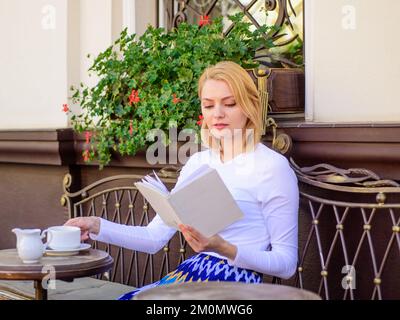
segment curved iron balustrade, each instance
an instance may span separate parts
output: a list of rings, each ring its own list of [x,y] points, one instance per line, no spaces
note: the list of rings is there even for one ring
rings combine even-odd
[[[315,291],[326,299],[342,297],[344,299],[364,299],[368,297],[372,299],[383,299],[388,296],[400,298],[397,275],[385,270],[389,268],[397,270],[397,266],[400,259],[400,186],[398,182],[391,180],[383,180],[372,171],[360,168],[340,169],[328,164],[321,164],[314,166],[301,168],[291,158],[291,163],[300,183],[300,195],[302,206],[300,213],[300,220],[308,231],[304,230],[303,235],[307,237],[300,251],[299,265],[296,280],[296,286]],[[319,281],[318,287],[310,288],[311,277]],[[387,295],[383,289],[384,285],[389,283]],[[332,273],[333,279],[328,278]]]

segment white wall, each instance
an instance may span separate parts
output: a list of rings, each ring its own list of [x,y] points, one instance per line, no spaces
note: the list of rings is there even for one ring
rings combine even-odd
[[[0,0],[0,59],[1,63],[0,76],[0,129],[16,128],[49,128],[64,127],[66,123],[66,116],[61,112],[62,104],[66,101],[67,91],[67,71],[66,14],[67,0]]]
[[[125,26],[129,26],[129,31],[141,34],[148,23],[156,24],[155,0],[0,0],[0,59],[1,63],[0,76],[0,130],[9,129],[33,129],[62,128],[70,126],[68,117],[61,111],[63,103],[68,102],[73,111],[79,111],[79,106],[74,106],[68,99],[72,93],[69,89],[71,85],[77,85],[81,82],[90,85],[95,85],[97,81],[96,76],[89,77],[88,70],[97,54],[105,49],[118,37],[120,32]],[[87,54],[91,54],[91,58],[87,59]]]
[[[81,8],[80,47],[81,58],[80,73],[81,81],[89,85],[94,85],[97,80],[93,77],[89,77],[87,70],[89,69],[93,62],[94,57],[100,52],[105,50],[112,43],[112,4],[110,0],[81,0]],[[91,58],[87,59],[87,54],[91,54]]]
[[[157,9],[156,0],[135,0],[135,11],[136,15],[135,24],[135,33],[140,36],[144,33],[146,29],[148,24],[156,26],[157,18],[156,12]]]
[[[140,35],[148,23],[156,24],[155,0],[0,0],[0,62],[0,129],[64,128],[68,126],[68,119],[60,109],[70,95],[69,86],[83,81],[88,84],[95,84],[97,79],[88,76],[87,70],[93,60],[86,58],[87,53],[96,54],[108,47],[127,23]],[[400,51],[400,43],[397,39],[397,15],[400,10],[400,0],[386,0],[377,7],[375,0],[306,0],[305,32],[306,54],[307,103],[306,112],[308,120],[318,122],[361,122],[400,121],[397,93],[400,87],[400,60],[397,56]]]
[[[308,120],[324,122],[361,122],[400,121],[400,110],[398,94],[400,86],[400,61],[399,57],[400,45],[398,39],[400,0],[385,0],[378,3],[374,0],[306,0],[305,4],[306,12],[305,31],[306,53],[307,104],[306,111]]]

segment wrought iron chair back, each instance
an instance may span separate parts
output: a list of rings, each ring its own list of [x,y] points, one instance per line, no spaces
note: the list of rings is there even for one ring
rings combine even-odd
[[[144,176],[138,175],[118,175],[99,180],[75,192],[68,191],[73,181],[68,173],[64,178],[63,185],[64,193],[61,199],[62,205],[68,206],[69,218],[91,216],[98,216],[110,221],[127,225],[145,226],[152,220],[156,213],[134,185],[134,182],[139,180]],[[187,258],[194,254],[193,250],[187,244],[181,233],[177,232],[163,249],[155,254],[148,254],[94,241],[90,241],[94,248],[99,248],[106,251],[113,257],[115,262],[113,270],[108,277],[103,274],[100,278],[136,287],[140,287],[158,280],[174,269]],[[160,175],[168,177],[161,179],[170,189],[176,182],[176,177],[168,170],[163,170]],[[281,279],[265,276],[264,282],[279,283]]]
[[[400,281],[396,274],[400,259],[400,186],[396,181],[382,180],[374,172],[364,169],[341,169],[325,164],[300,168],[291,158],[291,164],[297,175],[300,186],[300,250],[299,265],[295,283],[296,286],[316,292],[325,299],[379,299],[400,297]]]
[[[106,219],[110,221],[127,225],[146,226],[154,217],[156,213],[136,188],[133,183],[144,177],[140,175],[118,175],[99,180],[75,192],[68,191],[73,181],[71,175],[67,174],[64,178],[63,185],[64,194],[61,199],[61,205],[67,206],[70,218],[96,216]],[[101,275],[99,278],[136,287],[140,287],[158,280],[174,269],[187,258],[194,254],[193,250],[187,244],[181,233],[177,232],[163,249],[155,254],[148,254],[94,241],[90,241],[94,247],[107,251],[114,259],[114,267],[110,275]],[[168,178],[161,179],[170,189],[176,182],[176,172],[161,169],[160,174]],[[280,283],[280,278],[265,276],[264,282]]]
[[[129,225],[145,226],[154,218],[155,212],[138,191],[133,183],[143,177],[139,175],[118,175],[99,180],[76,192],[68,192],[71,185],[71,176],[67,175],[64,180],[64,194],[61,202],[67,206],[70,217],[98,216],[113,222]],[[172,270],[194,252],[186,244],[182,235],[178,232],[161,251],[153,255],[126,249],[103,243],[92,241],[93,246],[109,252],[114,259],[115,263],[113,270],[108,280],[137,287],[156,281]],[[173,178],[164,178],[163,182],[169,187],[177,181]]]

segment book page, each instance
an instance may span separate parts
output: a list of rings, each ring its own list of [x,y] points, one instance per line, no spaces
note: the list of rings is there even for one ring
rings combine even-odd
[[[210,168],[207,172],[180,189],[170,195],[170,203],[179,219],[184,223],[193,227],[207,237],[212,236],[243,217],[243,213],[215,169]]]
[[[158,176],[156,172],[153,169],[154,179],[151,175],[146,175],[141,181],[145,184],[154,188],[155,188],[165,195],[166,195],[170,194],[169,190]],[[173,192],[175,192],[183,188],[187,185],[201,176],[212,170],[207,164],[204,164],[191,173],[187,178],[176,187],[174,188]]]
[[[135,185],[156,212],[168,226],[178,228],[178,224],[183,223],[191,226],[195,228],[207,237],[214,235],[236,221],[242,218],[243,214],[239,207],[216,170],[206,164],[201,166],[185,178],[185,180],[181,183],[170,193],[154,171],[155,178],[147,176],[140,182],[135,183]]]
[[[158,176],[156,172],[153,170],[153,173],[158,182],[159,182],[160,186],[162,186],[164,189],[168,191],[168,190],[164,184]]]
[[[203,165],[202,165],[194,171],[181,183],[175,188],[174,189],[172,193],[174,193],[182,189],[193,181],[197,179],[205,174],[211,170],[214,170],[208,166],[210,165],[205,164]]]
[[[167,195],[170,193],[168,189],[153,170],[153,172],[156,178],[151,177],[150,175],[146,175],[141,181],[145,184],[154,188],[161,192],[162,194]]]
[[[150,184],[146,184],[145,182],[137,182],[134,184],[140,192],[146,199],[150,204],[157,214],[161,217],[165,224],[171,227],[178,228],[178,224],[181,223],[180,219],[178,218],[169,202],[169,197],[161,193],[157,188]]]

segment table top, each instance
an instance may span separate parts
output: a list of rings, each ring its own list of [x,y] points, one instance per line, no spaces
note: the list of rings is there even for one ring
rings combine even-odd
[[[149,289],[138,294],[133,298],[137,300],[225,300],[321,300],[321,296],[306,290],[282,285],[262,283],[260,284],[249,284],[238,282],[216,282],[194,282],[178,283],[167,285],[163,285]]]
[[[43,256],[38,264],[25,264],[19,257],[16,249],[7,249],[5,250],[0,250],[0,279],[15,280],[42,280],[45,274],[49,273],[53,267],[55,271],[55,279],[65,279],[65,280],[95,275],[108,271],[113,267],[113,259],[107,252],[99,250],[92,249],[80,252],[78,255],[70,256]]]

